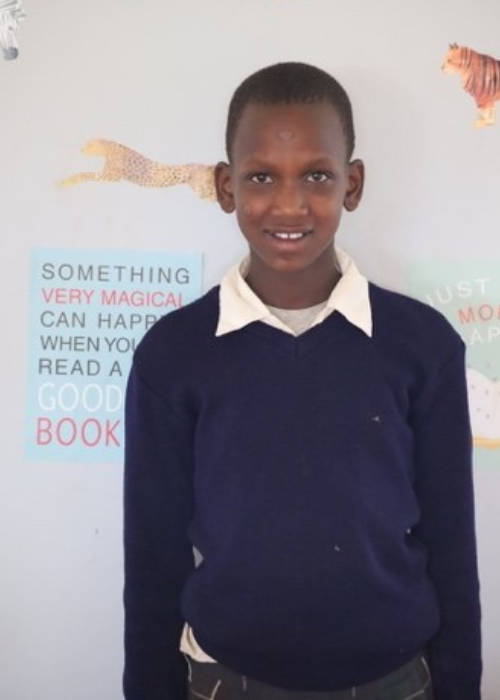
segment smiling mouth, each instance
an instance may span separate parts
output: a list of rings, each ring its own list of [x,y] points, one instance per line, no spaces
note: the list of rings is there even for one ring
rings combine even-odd
[[[298,231],[294,232],[278,231],[269,231],[270,235],[274,238],[281,241],[298,241],[306,237],[311,231]]]

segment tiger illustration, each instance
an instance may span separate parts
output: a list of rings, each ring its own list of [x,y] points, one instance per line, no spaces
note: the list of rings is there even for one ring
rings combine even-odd
[[[496,107],[494,103],[500,99],[500,61],[490,56],[479,53],[467,47],[462,47],[453,42],[446,53],[442,69],[445,74],[457,74],[461,76],[463,89],[472,95],[476,103],[478,110],[475,126],[479,128],[495,124]]]
[[[206,200],[215,201],[214,166],[196,164],[176,165],[166,165],[154,161],[126,146],[113,141],[101,139],[94,139],[89,141],[83,146],[82,151],[85,155],[104,157],[104,163],[101,172],[81,172],[62,180],[58,184],[62,187],[67,187],[90,181],[105,182],[115,182],[124,180],[143,187],[154,188],[160,188],[183,184],[189,185],[199,197]]]

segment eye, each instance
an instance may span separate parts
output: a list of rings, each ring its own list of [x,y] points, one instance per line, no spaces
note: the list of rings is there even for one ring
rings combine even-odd
[[[255,173],[250,175],[249,178],[250,181],[257,184],[269,184],[273,181],[270,175],[264,172],[259,172],[261,173]]]
[[[322,183],[326,182],[330,180],[332,176],[328,173],[323,171],[313,171],[308,173],[306,177],[306,181],[316,183]]]

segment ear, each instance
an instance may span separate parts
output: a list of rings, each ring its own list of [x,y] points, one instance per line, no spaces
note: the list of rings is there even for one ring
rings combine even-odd
[[[350,212],[354,211],[358,206],[362,198],[365,175],[364,163],[361,160],[357,159],[349,163],[348,169],[348,188],[345,195],[344,202],[344,208]]]
[[[220,162],[215,166],[214,173],[214,178],[217,200],[222,209],[226,213],[232,213],[235,209],[234,198],[232,190],[230,168],[229,164],[224,162]]]

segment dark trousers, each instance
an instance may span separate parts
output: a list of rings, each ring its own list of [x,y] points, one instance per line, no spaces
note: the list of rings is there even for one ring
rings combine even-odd
[[[423,656],[420,655],[409,663],[377,681],[335,692],[309,692],[288,690],[274,687],[238,674],[217,663],[201,663],[188,658],[189,673],[188,700],[366,700],[433,700],[432,683],[427,664]]]

